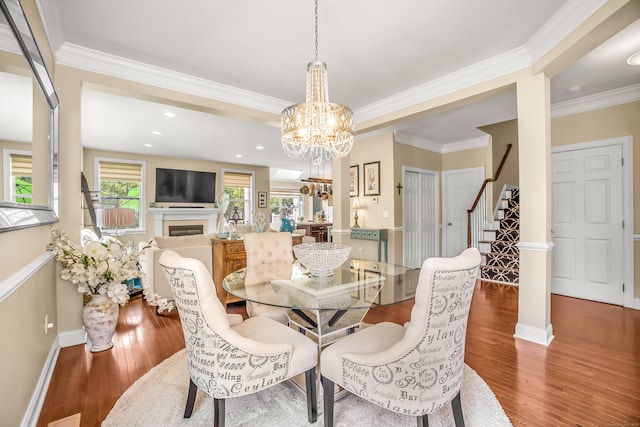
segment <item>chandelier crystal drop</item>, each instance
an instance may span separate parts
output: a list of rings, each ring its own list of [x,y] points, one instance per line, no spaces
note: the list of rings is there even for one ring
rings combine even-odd
[[[310,160],[312,164],[319,165],[325,160],[347,156],[352,147],[354,139],[353,130],[352,112],[349,108],[339,104],[329,102],[327,69],[326,64],[317,59],[318,31],[318,0],[315,0],[315,21],[316,59],[307,65],[306,92],[306,102],[290,106],[283,111],[281,117],[281,138],[284,151],[290,158]]]

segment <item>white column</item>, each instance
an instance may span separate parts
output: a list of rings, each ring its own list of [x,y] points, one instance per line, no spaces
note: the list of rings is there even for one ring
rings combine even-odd
[[[520,273],[518,315],[515,337],[545,345],[549,344],[553,339],[553,330],[550,321],[550,294],[552,259],[551,225],[550,116],[550,79],[542,73],[522,78],[517,83],[520,204]]]

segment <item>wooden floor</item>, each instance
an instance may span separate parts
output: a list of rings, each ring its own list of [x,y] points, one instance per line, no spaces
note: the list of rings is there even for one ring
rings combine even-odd
[[[478,281],[470,314],[465,360],[490,386],[515,426],[640,426],[640,311],[552,295],[552,322],[555,338],[550,346],[546,347],[513,338],[517,316],[517,288]],[[139,296],[133,298],[128,308],[121,311],[113,349],[95,354],[88,352],[83,345],[61,349],[37,426],[45,426],[51,421],[77,413],[82,413],[82,426],[99,426],[117,399],[129,386],[153,367],[183,347],[184,343],[177,313],[159,316]],[[387,320],[402,324],[409,319],[412,301],[396,305],[372,308],[364,321],[371,323]],[[235,305],[229,311],[245,313],[243,306]]]

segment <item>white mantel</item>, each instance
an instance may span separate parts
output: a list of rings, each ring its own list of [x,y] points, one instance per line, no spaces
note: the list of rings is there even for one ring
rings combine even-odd
[[[208,232],[210,233],[215,232],[219,209],[217,208],[149,208],[149,212],[153,213],[154,219],[154,231],[156,236],[163,236],[163,221],[208,221]]]

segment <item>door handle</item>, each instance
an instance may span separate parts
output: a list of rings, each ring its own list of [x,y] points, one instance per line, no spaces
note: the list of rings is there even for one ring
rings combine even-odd
[[[451,226],[452,226],[452,223],[450,222],[446,225]]]

